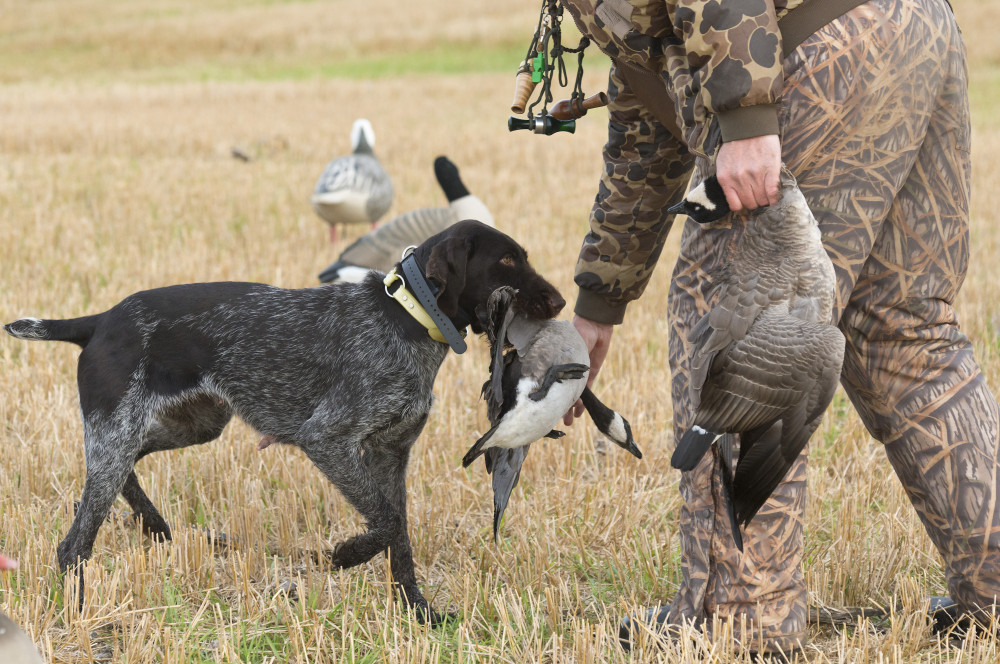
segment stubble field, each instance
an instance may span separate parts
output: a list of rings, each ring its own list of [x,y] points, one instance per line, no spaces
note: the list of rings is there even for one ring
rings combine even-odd
[[[174,531],[172,543],[153,544],[138,531],[120,500],[96,541],[82,612],[56,569],[55,548],[68,528],[86,476],[75,379],[77,347],[0,338],[0,550],[20,560],[20,570],[0,577],[0,610],[22,625],[51,662],[469,662],[750,661],[721,638],[624,655],[616,645],[617,619],[627,610],[670,599],[680,579],[677,472],[669,468],[671,411],[665,337],[666,288],[680,233],[676,227],[649,289],[618,330],[596,390],[629,419],[645,457],[640,461],[597,441],[588,420],[573,426],[564,439],[533,446],[508,510],[499,545],[492,544],[492,499],[483,465],[461,469],[461,455],[489,425],[478,392],[487,370],[485,340],[474,339],[467,354],[446,359],[435,386],[436,404],[408,469],[410,529],[420,583],[435,609],[456,612],[462,619],[439,631],[422,627],[391,600],[383,556],[360,568],[330,573],[301,558],[299,548],[324,548],[359,531],[362,520],[299,451],[277,446],[257,451],[257,434],[238,421],[211,445],[147,457],[136,467],[139,479]],[[377,132],[376,151],[397,186],[391,217],[412,208],[445,205],[430,168],[436,155],[447,154],[505,231],[525,245],[535,266],[572,300],[574,263],[600,172],[606,113],[592,111],[573,134],[543,138],[506,130],[514,70],[535,25],[537,2],[365,2],[290,3],[175,0],[141,3],[0,2],[0,322],[24,316],[63,318],[103,311],[134,291],[170,284],[222,280],[260,281],[291,288],[314,286],[316,274],[338,254],[307,199],[326,161],[347,151],[352,120],[367,116]],[[805,570],[813,607],[896,606],[891,618],[849,626],[812,626],[806,656],[810,662],[997,662],[1000,649],[996,636],[951,642],[933,637],[921,614],[924,597],[946,592],[939,560],[883,455],[840,392],[811,446]],[[1000,8],[983,0],[954,2],[969,45],[974,118],[973,264],[957,308],[991,387],[1000,390],[1000,240],[995,195],[1000,168],[1000,46],[989,28],[1000,23]],[[592,54],[585,62],[587,92],[604,88],[607,61]],[[211,546],[207,530],[227,533],[231,546]],[[252,156],[248,163],[231,157],[233,146]]]

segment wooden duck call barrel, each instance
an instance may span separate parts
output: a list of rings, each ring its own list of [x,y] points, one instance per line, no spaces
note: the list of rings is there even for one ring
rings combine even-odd
[[[608,105],[608,98],[606,93],[602,91],[591,96],[583,100],[582,105],[578,99],[565,99],[558,102],[549,110],[549,115],[561,120],[577,119],[582,117],[586,114],[588,110]]]

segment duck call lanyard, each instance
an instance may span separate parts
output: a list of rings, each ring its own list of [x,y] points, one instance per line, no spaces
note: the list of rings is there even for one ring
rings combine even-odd
[[[575,49],[566,47],[562,45],[561,25],[564,10],[559,0],[543,0],[537,27],[525,57],[523,71],[531,71],[533,83],[542,83],[541,91],[536,99],[527,109],[527,116],[529,121],[533,119],[533,110],[539,103],[543,104],[539,115],[548,115],[548,105],[553,99],[551,88],[553,73],[558,71],[558,82],[561,87],[567,87],[568,78],[564,57],[565,53],[578,53],[578,68],[571,101],[583,103],[584,95],[582,90],[583,60],[584,52],[591,40],[584,35]]]

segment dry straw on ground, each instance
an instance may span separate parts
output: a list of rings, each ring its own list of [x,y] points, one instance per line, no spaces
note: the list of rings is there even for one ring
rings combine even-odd
[[[363,526],[357,515],[299,452],[274,446],[257,452],[255,433],[236,423],[209,446],[145,458],[136,471],[175,532],[172,544],[150,544],[127,518],[124,502],[101,531],[87,575],[87,595],[81,612],[55,569],[55,547],[67,529],[85,478],[72,346],[0,339],[0,549],[20,559],[21,569],[0,579],[0,608],[24,627],[52,662],[628,661],[615,644],[615,624],[622,611],[670,598],[679,578],[677,474],[668,465],[670,411],[664,318],[667,277],[679,234],[675,229],[653,283],[619,332],[598,385],[600,395],[631,419],[644,460],[596,445],[591,427],[577,424],[565,439],[533,447],[496,547],[491,541],[491,497],[482,465],[463,471],[458,459],[488,424],[477,393],[486,369],[485,342],[474,340],[467,355],[447,358],[436,386],[437,405],[414,454],[409,474],[411,531],[421,584],[435,607],[460,614],[461,622],[438,631],[421,628],[390,600],[382,557],[358,569],[329,573],[303,561],[295,551],[339,541]],[[201,80],[203,73],[245,62],[315,65],[319,59],[414,52],[456,42],[458,54],[523,42],[531,31],[535,2],[463,4],[465,15],[447,2],[299,3],[109,3],[93,1],[67,22],[64,3],[33,4],[0,13],[8,60],[0,102],[0,266],[0,320],[27,315],[66,317],[101,311],[137,289],[190,281],[253,280],[289,287],[308,287],[337,251],[308,205],[309,190],[329,157],[348,150],[348,130],[355,117],[371,118],[378,135],[378,151],[398,187],[392,214],[442,202],[430,169],[435,155],[447,154],[459,165],[467,183],[492,209],[499,225],[526,245],[535,265],[572,296],[572,269],[598,178],[605,114],[593,111],[573,136],[537,137],[505,131],[513,73],[425,74],[365,79],[242,80]],[[806,571],[812,604],[823,607],[895,605],[891,618],[850,628],[813,627],[807,659],[817,662],[997,662],[1000,646],[993,636],[952,644],[935,640],[920,615],[923,597],[945,590],[938,559],[884,458],[840,394],[812,445]],[[985,28],[1000,18],[991,3],[966,0],[956,6],[971,35],[976,130],[973,265],[958,310],[992,386],[1000,389],[1000,275],[993,183],[1000,171],[1000,125],[991,112],[1000,98],[999,49]],[[633,661],[749,661],[724,643],[698,641],[642,651]],[[207,529],[227,533],[229,548],[210,544]],[[586,77],[588,92],[605,83],[598,66]],[[230,157],[233,145],[253,156],[248,163]]]

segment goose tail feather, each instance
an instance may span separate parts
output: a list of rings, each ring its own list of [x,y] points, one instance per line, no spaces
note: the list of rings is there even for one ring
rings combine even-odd
[[[671,459],[671,466],[683,471],[691,471],[701,459],[714,441],[720,436],[716,433],[708,431],[695,424],[683,434],[675,449]]]

